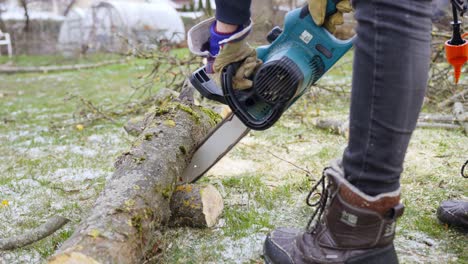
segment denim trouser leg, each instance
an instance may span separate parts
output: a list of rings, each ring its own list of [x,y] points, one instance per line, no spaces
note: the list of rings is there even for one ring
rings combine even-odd
[[[224,23],[236,25],[240,25],[245,24],[249,20],[250,16],[250,10],[251,0],[216,0],[216,19]]]
[[[427,81],[430,56],[431,26],[431,1],[399,0],[354,0],[355,17],[358,22],[354,61],[350,116],[350,130],[348,146],[344,153],[343,164],[347,179],[358,188],[370,195],[393,191],[399,188],[399,180],[405,155],[411,135],[415,127],[423,100]]]
[[[427,81],[430,55],[431,25],[431,0],[353,0],[358,23],[355,50],[350,117],[350,140],[343,156],[343,164],[348,180],[361,190],[371,195],[396,190],[399,186],[399,180],[405,155],[412,132],[415,127],[424,96]],[[216,18],[223,22],[231,24],[244,24],[250,16],[249,8],[252,0],[216,0],[217,7]]]

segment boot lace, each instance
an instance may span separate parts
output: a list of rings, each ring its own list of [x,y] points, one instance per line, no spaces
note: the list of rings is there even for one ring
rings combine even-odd
[[[330,184],[325,173],[328,167],[322,171],[322,175],[318,182],[313,186],[307,196],[306,201],[307,205],[315,208],[308,222],[307,227],[307,231],[310,233],[316,232],[315,231],[322,218],[327,202],[329,198],[329,190]],[[316,221],[313,220],[316,219]]]
[[[466,172],[467,169],[468,171],[468,159],[461,168],[461,176],[465,178],[468,178],[468,174],[464,173]]]

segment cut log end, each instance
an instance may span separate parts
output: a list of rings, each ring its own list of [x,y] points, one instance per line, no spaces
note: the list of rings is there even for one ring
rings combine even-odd
[[[218,190],[212,185],[187,184],[178,186],[173,194],[170,205],[172,214],[169,224],[171,226],[187,226],[201,228],[211,227],[215,226],[222,212],[224,206],[222,197]]]
[[[48,263],[49,264],[76,264],[80,263],[81,264],[99,264],[101,263],[92,258],[81,253],[77,252],[71,252],[69,253],[65,253],[52,258]]]

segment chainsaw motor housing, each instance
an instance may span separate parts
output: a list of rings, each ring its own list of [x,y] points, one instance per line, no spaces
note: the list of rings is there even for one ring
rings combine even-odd
[[[232,79],[242,62],[235,62],[225,67],[221,75],[221,87],[212,98],[220,102],[228,104],[235,115],[248,127],[255,130],[265,130],[272,126],[290,106],[306,92],[309,87],[317,82],[352,46],[353,38],[346,40],[337,39],[325,29],[316,25],[309,13],[308,6],[290,11],[285,15],[284,30],[276,27],[266,36],[271,45],[261,46],[256,49],[258,58],[264,62],[253,76],[253,87],[245,90],[238,90],[233,87]],[[192,74],[191,83],[203,94],[211,94],[213,83],[210,83],[210,90],[207,86],[209,81],[201,77],[203,68]],[[332,14],[336,12],[335,0],[328,0],[327,7],[327,14]],[[222,94],[223,100],[218,96]]]

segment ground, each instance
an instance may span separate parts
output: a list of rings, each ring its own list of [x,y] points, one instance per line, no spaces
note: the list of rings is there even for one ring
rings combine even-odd
[[[151,71],[152,61],[132,59],[127,65],[116,65],[83,71],[41,74],[0,75],[0,152],[3,156],[0,166],[0,238],[21,234],[42,223],[53,215],[61,215],[72,219],[70,223],[50,237],[22,249],[0,252],[0,263],[42,263],[72,233],[74,228],[87,213],[113,171],[113,163],[118,155],[129,147],[132,139],[122,128],[129,116],[114,118],[113,122],[104,119],[92,123],[83,121],[88,113],[83,114],[83,98],[104,109],[126,102],[137,87],[146,81],[141,78]],[[275,226],[291,226],[304,227],[312,211],[304,202],[311,184],[319,178],[323,167],[332,159],[340,156],[347,142],[346,138],[313,127],[313,119],[319,117],[345,119],[348,113],[349,93],[346,88],[342,94],[314,91],[306,95],[272,128],[263,132],[252,132],[201,180],[217,186],[225,200],[225,210],[218,225],[209,231],[185,228],[164,230],[165,238],[160,263],[261,263],[261,247],[266,234]],[[460,167],[468,158],[468,137],[460,130],[416,129],[408,151],[402,181],[403,197],[406,213],[398,224],[396,245],[402,263],[468,263],[468,238],[438,223],[435,213],[440,201],[447,199],[467,199],[468,181],[460,176]],[[350,81],[350,59],[349,55],[341,66],[326,76],[321,82],[335,87]],[[38,63],[55,59],[41,57],[21,58],[18,64]],[[160,86],[157,81],[150,87],[155,92]],[[434,112],[434,108],[425,105],[424,112]],[[310,176],[298,167],[311,171]]]

